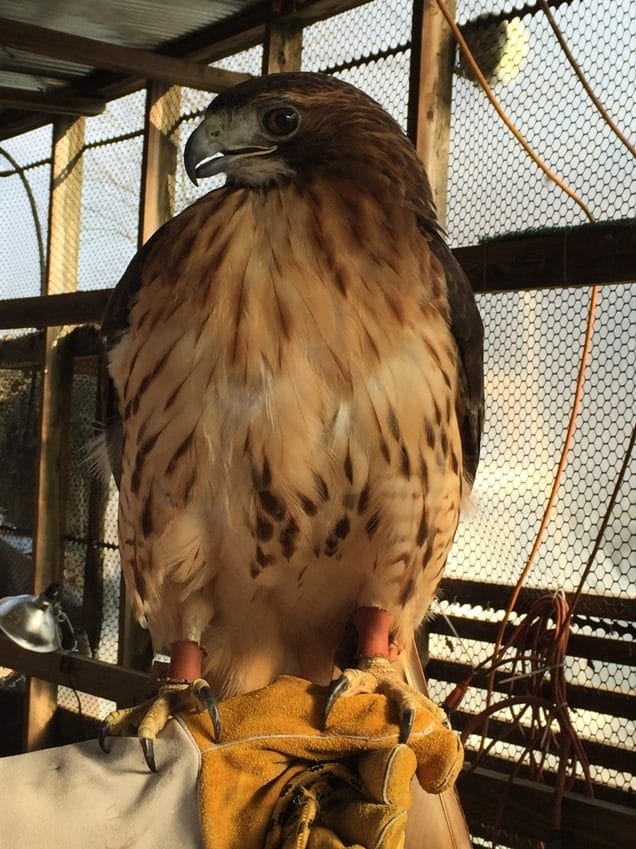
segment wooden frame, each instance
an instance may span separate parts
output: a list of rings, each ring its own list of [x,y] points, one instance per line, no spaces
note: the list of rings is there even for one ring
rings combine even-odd
[[[248,79],[248,75],[210,67],[206,65],[159,54],[69,34],[13,20],[0,18],[1,43],[6,46],[109,71],[138,75],[146,79],[213,91],[219,91]]]
[[[452,80],[452,69],[455,53],[455,44],[448,26],[435,0],[422,0],[413,4],[411,63],[407,130],[426,169],[439,219],[442,225],[446,219]],[[445,0],[445,4],[451,14],[455,15],[456,0]]]
[[[130,54],[115,54],[114,61],[124,65],[128,62],[138,62],[136,72],[128,64],[128,73],[99,70],[62,88],[59,97],[88,96],[108,100],[126,95],[144,86],[148,78],[161,79],[169,84],[179,81],[174,77],[163,78],[163,72],[159,77],[151,67],[155,57],[185,60],[180,68],[183,73],[189,72],[185,67],[195,63],[212,62],[236,52],[247,49],[265,40],[267,27],[275,20],[297,26],[305,26],[363,4],[370,0],[295,0],[289,11],[284,4],[266,2],[252,10],[161,47],[154,51],[136,51],[143,56],[135,57]],[[0,140],[34,129],[46,122],[46,116],[35,112],[25,114],[17,110],[6,115],[0,125]],[[0,27],[0,44],[4,42],[4,30]],[[230,77],[217,77],[220,85]],[[199,75],[206,71],[192,71]],[[106,61],[114,55],[109,53]]]
[[[64,328],[49,325],[44,334],[44,355],[41,396],[33,553],[33,592],[40,593],[52,582],[61,579],[61,571],[64,560],[65,496],[68,479],[68,441],[73,365],[63,344]],[[52,295],[66,291],[76,284],[79,253],[81,193],[83,162],[80,154],[83,146],[85,119],[79,118],[72,122],[60,121],[54,126],[51,186],[46,293]],[[27,686],[26,749],[40,748],[50,743],[50,727],[56,708],[56,690],[46,682],[31,677]]]
[[[552,825],[554,791],[551,787],[520,779],[510,782],[507,776],[489,769],[478,768],[473,772],[466,772],[459,778],[458,787],[461,799],[473,836],[494,837],[491,824],[504,812],[500,840],[505,841],[505,834],[524,834],[530,840],[549,842],[570,849],[605,849],[631,845],[636,824],[636,811],[625,806],[602,802],[571,793],[564,793],[560,828],[557,835]]]
[[[607,283],[632,283],[636,277],[636,228],[629,222],[618,221],[525,235],[517,234],[472,246],[459,247],[453,251],[476,292],[481,294],[498,292],[570,287],[582,287]],[[5,329],[99,322],[111,291],[106,289],[40,297],[0,300],[0,328]]]

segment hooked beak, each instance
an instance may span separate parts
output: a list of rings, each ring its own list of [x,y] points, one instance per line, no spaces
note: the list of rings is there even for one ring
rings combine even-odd
[[[184,152],[184,162],[187,174],[194,185],[198,185],[198,178],[213,176],[225,171],[232,162],[249,157],[266,155],[276,150],[276,146],[267,147],[255,146],[245,146],[241,147],[227,144],[226,140],[222,138],[221,130],[216,117],[211,115],[206,118],[193,132],[188,139]]]

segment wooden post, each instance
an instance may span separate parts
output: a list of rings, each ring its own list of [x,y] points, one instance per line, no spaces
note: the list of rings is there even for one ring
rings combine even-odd
[[[176,127],[180,116],[181,102],[181,89],[177,86],[167,86],[161,83],[150,82],[147,89],[140,211],[139,236],[139,246],[143,245],[163,223],[172,217],[174,210],[175,185],[178,153],[170,132]]]
[[[139,246],[143,245],[165,221],[169,220],[174,211],[175,188],[178,152],[171,134],[179,119],[181,108],[181,91],[179,87],[151,81],[148,86],[145,117],[139,228]],[[153,654],[149,632],[139,627],[122,580],[122,603],[120,609],[118,662],[125,667],[144,670],[150,667]]]
[[[444,224],[446,216],[452,77],[452,70],[455,52],[455,43],[449,28],[435,0],[413,0],[411,63],[407,131],[424,165],[431,187],[433,198],[440,223]],[[417,648],[424,666],[428,662],[429,625],[424,624],[417,635]],[[455,0],[444,0],[448,9],[455,15]]]
[[[414,0],[413,17],[408,132],[427,171],[440,222],[444,223],[446,215],[451,103],[452,73],[455,50],[455,43],[452,34],[437,5],[436,0]],[[456,5],[455,0],[444,0],[447,8],[454,16]]]
[[[302,43],[302,25],[296,20],[274,20],[267,25],[265,35],[263,57],[263,74],[278,73],[301,70]]]
[[[38,593],[63,576],[66,495],[68,479],[68,445],[73,368],[73,362],[69,347],[64,345],[64,327],[48,327],[45,332],[44,367],[42,377],[33,552],[33,591]],[[79,248],[84,132],[85,118],[72,121],[62,120],[54,124],[47,272],[42,294],[58,294],[76,290]],[[26,748],[30,750],[50,745],[53,720],[57,704],[56,686],[32,677],[27,685]]]

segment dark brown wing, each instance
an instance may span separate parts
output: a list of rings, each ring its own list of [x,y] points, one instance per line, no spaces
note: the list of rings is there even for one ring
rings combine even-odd
[[[451,324],[451,329],[459,351],[461,395],[459,409],[465,476],[472,483],[476,473],[479,460],[484,414],[483,330],[483,324],[475,302],[474,295],[469,282],[454,256],[448,250],[449,260],[446,265],[448,294]]]
[[[129,326],[129,315],[141,285],[143,268],[151,250],[163,234],[163,226],[146,243],[133,258],[113,292],[107,305],[102,321],[102,335],[104,350],[101,360],[99,393],[100,401],[100,426],[105,439],[108,457],[113,475],[118,486],[121,478],[122,436],[122,422],[117,391],[110,377],[107,365],[109,352],[126,332]]]
[[[422,222],[422,229],[432,236],[431,247],[445,270],[450,318],[450,327],[458,349],[460,390],[457,407],[464,459],[464,475],[472,485],[479,461],[484,412],[483,331],[483,326],[470,283],[437,228]]]

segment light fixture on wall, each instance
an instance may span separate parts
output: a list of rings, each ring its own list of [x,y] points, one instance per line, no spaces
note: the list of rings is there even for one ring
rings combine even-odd
[[[73,650],[78,647],[74,632],[68,617],[60,605],[61,584],[53,583],[39,595],[22,595],[10,596],[0,599],[0,629],[14,642],[20,646],[31,651],[43,653],[65,648],[63,628],[71,636],[72,644],[67,650]]]
[[[462,33],[480,69],[491,86],[501,83],[508,84],[514,81],[525,65],[529,52],[529,35],[528,30],[519,17],[493,22],[487,17],[480,17],[460,27]],[[477,84],[475,74],[460,50],[457,74]]]

